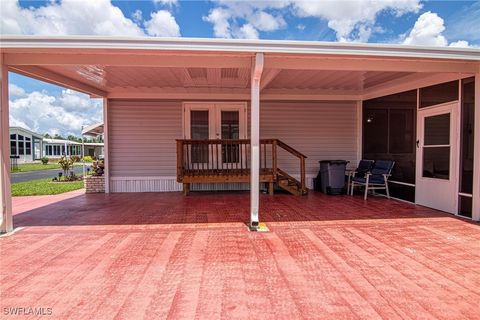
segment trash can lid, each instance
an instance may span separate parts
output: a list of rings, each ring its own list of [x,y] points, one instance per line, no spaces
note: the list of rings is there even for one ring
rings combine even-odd
[[[343,160],[322,160],[320,161],[319,162],[319,163],[323,163],[336,164],[345,164],[349,163],[349,161]]]

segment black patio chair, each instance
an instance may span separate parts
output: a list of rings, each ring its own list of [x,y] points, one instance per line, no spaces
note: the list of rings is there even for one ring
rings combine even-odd
[[[352,196],[355,185],[361,186],[365,186],[365,190],[364,199],[367,200],[368,190],[385,189],[386,191],[387,198],[390,198],[389,190],[388,185],[388,179],[391,175],[391,172],[394,166],[395,161],[391,160],[378,160],[374,162],[372,169],[368,172],[362,177],[353,176],[350,189]]]
[[[353,177],[365,177],[366,173],[370,172],[373,166],[374,162],[373,160],[366,160],[362,159],[359,163],[357,168],[354,170],[348,171],[346,172],[348,180],[347,181],[347,195],[350,194],[351,180],[352,182]]]

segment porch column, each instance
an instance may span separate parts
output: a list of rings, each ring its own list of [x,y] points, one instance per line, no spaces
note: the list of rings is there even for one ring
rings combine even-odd
[[[480,66],[479,69],[475,76],[474,111],[474,161],[473,172],[472,213],[472,219],[476,221],[480,221]]]
[[[3,63],[3,55],[0,54],[1,75],[0,78],[1,93],[0,116],[0,198],[0,206],[1,210],[0,225],[0,233],[10,232],[13,230],[12,207],[10,172],[10,167],[9,118],[9,108],[8,85],[8,69]]]
[[[260,157],[260,127],[259,129],[260,121],[260,81],[263,69],[264,61],[263,53],[256,53],[254,64],[252,70],[251,93],[251,133],[250,137],[251,141],[251,177],[250,196],[251,200],[250,205],[250,228],[257,228],[259,221],[259,185],[260,181],[259,177]]]
[[[356,167],[362,158],[363,151],[363,101],[359,99],[356,104],[357,127],[357,163],[353,166]]]
[[[110,192],[109,181],[110,183],[109,168],[109,135],[108,114],[108,99],[104,97],[103,102],[103,110],[104,132],[104,177],[105,189],[105,193],[109,193]]]

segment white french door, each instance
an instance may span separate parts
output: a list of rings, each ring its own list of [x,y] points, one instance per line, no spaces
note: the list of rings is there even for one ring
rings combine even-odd
[[[246,103],[214,103],[192,102],[184,104],[184,138],[196,140],[221,139],[247,139],[247,130]],[[193,165],[201,163],[214,165],[216,167],[221,167],[225,164],[237,161],[236,157],[238,145],[234,145],[222,146],[222,157],[217,159],[212,159],[213,152],[208,145],[195,145],[191,151],[192,156],[190,161]]]
[[[458,114],[459,106],[458,102],[454,102],[419,110],[417,122],[416,185],[416,203],[425,206],[455,214],[457,213],[458,201],[458,182],[459,134]]]

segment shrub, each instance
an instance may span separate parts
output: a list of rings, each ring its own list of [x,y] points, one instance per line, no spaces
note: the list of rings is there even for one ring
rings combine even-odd
[[[77,155],[72,155],[71,158],[72,161],[75,162],[79,162],[81,158]]]
[[[81,180],[84,178],[81,176],[79,176],[74,173],[75,172],[70,172],[70,175],[66,177],[65,178],[64,180],[68,182],[77,181]]]
[[[48,158],[44,156],[44,157],[41,158],[41,163],[44,165],[48,164],[49,160]]]
[[[89,163],[93,162],[93,160],[91,156],[84,156],[83,160],[86,162],[91,162]]]
[[[102,176],[104,173],[104,161],[102,160],[97,160],[99,161],[94,161],[92,167],[93,171],[93,175],[96,176]]]
[[[70,176],[69,175],[70,171],[73,166],[73,160],[70,158],[65,157],[67,156],[62,156],[59,161],[58,163],[59,163],[63,171],[64,177]]]

